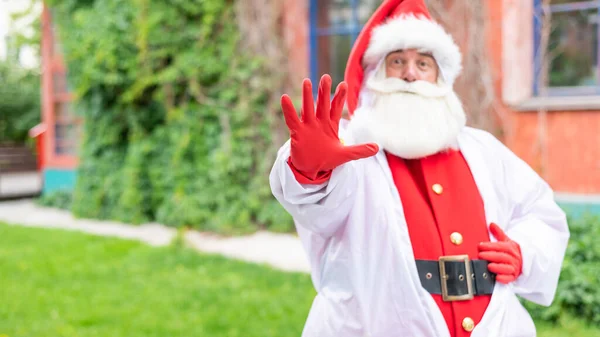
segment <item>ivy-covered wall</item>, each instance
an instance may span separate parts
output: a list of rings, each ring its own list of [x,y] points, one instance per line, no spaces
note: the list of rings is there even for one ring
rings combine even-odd
[[[292,231],[291,219],[272,197],[268,182],[268,175],[278,143],[273,137],[280,122],[272,110],[271,99],[280,88],[267,59],[242,47],[234,1],[180,0],[49,0],[68,68],[69,80],[77,98],[75,109],[84,119],[84,130],[75,190],[71,208],[76,216],[139,223],[154,221],[174,226],[186,226],[225,233],[240,233],[261,229]]]

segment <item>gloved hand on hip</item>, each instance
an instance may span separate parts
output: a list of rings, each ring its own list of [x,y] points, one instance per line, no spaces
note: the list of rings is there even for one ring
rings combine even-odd
[[[521,274],[523,261],[521,251],[519,244],[509,238],[500,227],[493,223],[490,226],[490,231],[499,242],[488,242],[480,243],[479,248],[479,258],[490,262],[488,266],[489,271],[497,274],[496,280],[501,283],[507,284],[516,280]]]

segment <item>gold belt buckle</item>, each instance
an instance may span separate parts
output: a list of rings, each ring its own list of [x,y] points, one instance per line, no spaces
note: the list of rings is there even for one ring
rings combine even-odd
[[[456,255],[452,256],[443,256],[439,258],[439,264],[441,287],[442,297],[445,302],[452,301],[461,301],[470,300],[474,298],[472,274],[470,260],[468,255]],[[452,296],[448,294],[448,286],[447,284],[448,276],[446,273],[445,262],[464,262],[465,266],[465,277],[467,284],[467,289],[468,293],[463,295],[456,295]]]

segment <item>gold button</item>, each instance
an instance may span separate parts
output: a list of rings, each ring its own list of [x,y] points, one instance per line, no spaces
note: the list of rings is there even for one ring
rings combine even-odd
[[[453,244],[457,245],[461,245],[463,242],[463,237],[460,233],[456,232],[454,232],[450,235],[450,239]]]
[[[339,139],[341,144],[344,145],[345,145],[345,143],[343,139],[341,138]]]
[[[441,195],[443,191],[443,189],[442,185],[438,184],[434,184],[432,187],[433,190],[436,194]]]
[[[465,331],[470,332],[475,328],[475,324],[472,318],[468,317],[465,317],[462,322],[462,326]]]

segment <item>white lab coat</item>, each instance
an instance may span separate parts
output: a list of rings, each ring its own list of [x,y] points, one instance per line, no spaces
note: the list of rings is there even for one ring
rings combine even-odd
[[[448,337],[449,332],[441,312],[431,296],[420,284],[401,202],[383,151],[372,157],[347,163],[335,169],[329,182],[319,185],[302,185],[296,181],[287,163],[290,153],[289,140],[280,150],[270,176],[270,183],[273,194],[294,218],[298,232],[309,258],[312,280],[317,292],[303,332],[303,337],[401,337]],[[523,273],[513,284],[507,285],[497,283],[487,310],[481,321],[472,332],[472,337],[527,337],[536,335],[535,326],[530,316],[518,301],[516,295],[543,305],[549,305],[553,300],[569,235],[565,214],[554,201],[551,189],[533,170],[489,133],[466,127],[459,136],[459,146],[471,170],[484,201],[487,223],[497,223],[509,237],[520,244],[523,258]],[[353,143],[352,136],[342,124],[339,133],[348,145]]]

